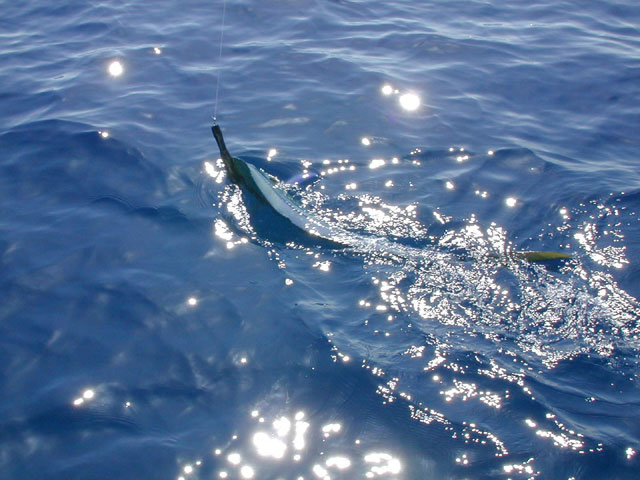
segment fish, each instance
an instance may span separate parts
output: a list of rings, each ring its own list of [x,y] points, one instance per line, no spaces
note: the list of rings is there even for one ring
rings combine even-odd
[[[276,213],[307,234],[317,237],[329,242],[336,247],[355,247],[363,242],[354,235],[335,227],[304,210],[286,191],[280,188],[278,179],[268,174],[250,163],[231,155],[226,146],[221,129],[218,124],[214,124],[211,129],[218,146],[222,160],[226,168],[230,181],[246,190],[258,199],[269,206]],[[520,259],[535,263],[554,261],[571,258],[571,254],[551,251],[514,251],[505,255],[513,259]],[[369,245],[385,246],[389,249],[388,243],[382,239],[372,239]]]
[[[216,124],[211,127],[220,151],[221,158],[227,170],[231,182],[245,189],[261,201],[271,207],[273,211],[307,234],[325,240],[338,247],[342,247],[353,244],[348,233],[332,226],[304,210],[286,191],[279,187],[278,179],[268,174],[251,164],[231,155],[226,147],[220,126]]]

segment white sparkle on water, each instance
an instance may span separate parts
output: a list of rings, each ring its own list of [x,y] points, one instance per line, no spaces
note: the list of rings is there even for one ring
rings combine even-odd
[[[113,61],[109,66],[108,68],[109,74],[115,77],[119,76],[123,73],[124,69],[122,64],[118,61]]]
[[[415,94],[411,93],[407,93],[399,96],[399,102],[402,108],[408,111],[413,111],[417,110],[420,105],[421,101],[419,96]]]

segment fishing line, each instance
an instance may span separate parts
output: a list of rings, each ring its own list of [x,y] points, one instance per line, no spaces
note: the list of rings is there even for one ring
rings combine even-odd
[[[222,19],[221,23],[220,36],[219,48],[218,67],[215,96],[214,110],[213,121],[215,125],[216,123],[218,100],[219,88],[221,75],[222,65],[221,61],[222,57],[223,40],[225,20],[226,6],[226,0],[223,0]]]

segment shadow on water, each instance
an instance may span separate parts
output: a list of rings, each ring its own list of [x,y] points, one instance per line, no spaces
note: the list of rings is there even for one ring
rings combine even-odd
[[[164,195],[167,189],[162,171],[152,163],[139,151],[86,125],[59,120],[48,120],[23,125],[0,136],[0,146],[6,154],[0,164],[5,186],[17,200],[39,198],[44,201],[75,202],[89,201],[104,195],[115,195],[133,202],[143,198],[152,198]]]
[[[0,136],[0,148],[5,152],[4,161],[0,162],[0,171],[4,180],[0,185],[19,203],[16,212],[20,212],[20,203],[27,209],[38,203],[44,213],[48,205],[84,206],[89,205],[140,217],[174,229],[200,230],[208,228],[208,222],[203,218],[191,215],[172,205],[153,205],[171,202],[167,182],[168,173],[151,161],[140,151],[129,146],[101,131],[83,124],[59,120],[48,120],[23,125]]]

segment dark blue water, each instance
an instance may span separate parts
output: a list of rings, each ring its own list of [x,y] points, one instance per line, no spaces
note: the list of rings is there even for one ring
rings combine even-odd
[[[640,212],[640,12],[635,1],[404,2],[322,1],[227,2],[222,57],[218,59],[223,1],[123,2],[3,2],[0,34],[0,477],[10,479],[358,479],[634,479],[640,476],[639,304]],[[282,180],[307,168],[323,178],[305,188],[290,191],[311,213],[358,240],[347,249],[309,238],[226,179],[209,127],[219,77],[217,116],[232,154],[248,154]],[[527,263],[507,253],[524,250],[563,251],[573,258],[544,265]],[[416,110],[406,110],[399,101],[407,92],[420,97]]]

